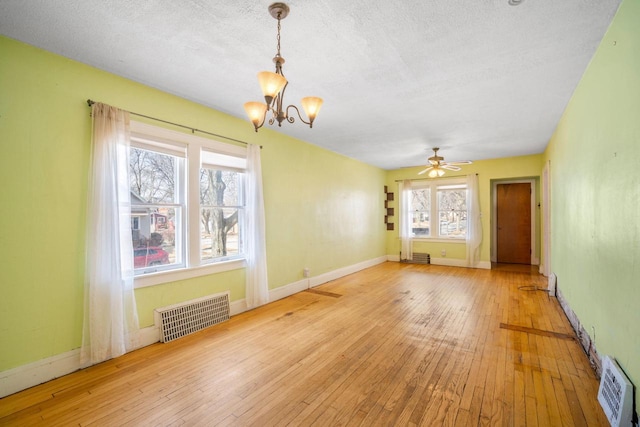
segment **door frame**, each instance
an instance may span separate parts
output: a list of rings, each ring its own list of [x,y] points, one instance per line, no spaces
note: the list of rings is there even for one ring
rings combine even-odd
[[[551,272],[551,199],[550,160],[547,160],[544,166],[541,177],[542,201],[542,206],[541,231],[542,237],[541,246],[541,260],[539,272],[547,278]]]
[[[531,208],[531,256],[530,261],[531,265],[539,265],[540,261],[536,254],[536,250],[538,243],[536,225],[536,180],[533,178],[524,178],[526,179],[500,180],[492,181],[491,185],[492,195],[491,218],[491,262],[497,262],[497,186],[503,184],[529,183],[531,187],[530,210]]]

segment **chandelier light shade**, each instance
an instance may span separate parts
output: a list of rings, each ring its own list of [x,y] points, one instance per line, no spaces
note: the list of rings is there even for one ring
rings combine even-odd
[[[273,100],[277,95],[285,86],[288,83],[285,77],[279,74],[267,71],[262,72],[258,73],[258,80],[263,93],[265,99],[269,99]]]
[[[256,131],[267,121],[267,115],[271,113],[268,123],[272,125],[277,121],[279,127],[284,120],[294,124],[295,118],[288,113],[294,109],[299,119],[311,128],[323,102],[322,98],[314,97],[306,97],[301,100],[302,107],[309,121],[302,117],[298,108],[294,104],[283,107],[284,103],[283,99],[288,83],[282,71],[282,66],[285,61],[280,54],[280,39],[281,21],[289,14],[289,7],[284,3],[274,3],[269,6],[269,12],[273,18],[277,19],[277,52],[273,60],[275,64],[275,72],[265,71],[258,73],[258,80],[264,96],[265,102],[248,102],[244,104],[244,108]]]
[[[311,122],[315,119],[322,105],[323,101],[321,98],[315,97],[304,97],[301,101],[302,106],[305,112],[309,118]]]
[[[244,104],[245,110],[249,118],[256,128],[260,127],[264,120],[265,115],[267,111],[267,104],[259,102],[248,102]]]

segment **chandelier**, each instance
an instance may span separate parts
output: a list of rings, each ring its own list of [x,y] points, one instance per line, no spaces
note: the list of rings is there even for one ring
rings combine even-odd
[[[277,121],[279,127],[285,120],[294,124],[295,118],[289,115],[290,109],[294,109],[300,120],[311,128],[323,102],[322,98],[314,97],[306,97],[301,100],[302,107],[308,117],[308,121],[303,119],[298,108],[294,105],[289,105],[283,109],[283,98],[288,83],[282,71],[282,66],[285,61],[280,54],[280,40],[281,20],[287,17],[290,8],[284,3],[272,3],[268,9],[273,18],[277,19],[277,52],[273,60],[275,64],[275,72],[263,71],[258,74],[258,80],[266,102],[248,102],[244,104],[245,110],[255,128],[256,133],[260,127],[262,127],[267,119],[267,114],[271,111],[271,117],[267,120],[271,126]]]

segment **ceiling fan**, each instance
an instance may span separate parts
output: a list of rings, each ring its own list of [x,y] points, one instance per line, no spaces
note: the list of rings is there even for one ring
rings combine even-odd
[[[428,176],[431,178],[440,177],[445,174],[445,170],[455,171],[459,171],[462,169],[457,165],[464,165],[471,164],[471,161],[445,162],[443,156],[438,156],[438,152],[439,148],[435,147],[437,148],[433,148],[434,155],[428,158],[428,167],[417,174],[421,175],[428,172]]]

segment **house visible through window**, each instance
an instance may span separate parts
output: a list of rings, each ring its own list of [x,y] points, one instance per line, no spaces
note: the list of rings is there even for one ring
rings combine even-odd
[[[133,139],[130,151],[130,180],[131,214],[138,226],[137,230],[132,228],[132,240],[134,252],[134,266],[138,273],[152,272],[184,266],[184,221],[186,209],[186,203],[184,195],[184,149],[174,155],[161,152],[152,144]]]
[[[243,258],[244,185],[246,162],[246,149],[186,134],[181,134],[145,124],[132,124],[129,176],[131,211],[131,227],[135,274],[139,276],[162,271],[191,268],[226,260]]]
[[[411,224],[413,238],[435,238],[462,239],[466,238],[467,222],[467,205],[466,184],[449,180],[445,181],[413,181],[411,193],[411,212],[402,212]]]

